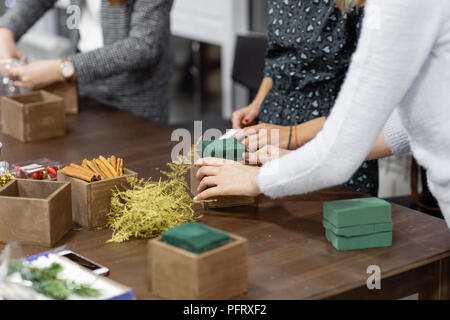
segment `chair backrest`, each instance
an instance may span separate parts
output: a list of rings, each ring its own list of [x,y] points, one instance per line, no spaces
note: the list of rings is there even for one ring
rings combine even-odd
[[[237,37],[234,64],[232,77],[234,81],[248,88],[252,92],[257,92],[263,78],[265,57],[267,48],[267,36],[263,34],[249,34],[247,35],[241,35]]]

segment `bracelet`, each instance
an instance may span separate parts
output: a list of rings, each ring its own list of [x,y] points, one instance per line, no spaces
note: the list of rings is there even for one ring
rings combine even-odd
[[[296,146],[295,149],[298,149],[300,146],[298,142],[297,131],[297,126],[294,126],[294,133]]]
[[[287,148],[289,151],[290,149],[291,140],[292,134],[292,126],[290,126],[289,137]]]

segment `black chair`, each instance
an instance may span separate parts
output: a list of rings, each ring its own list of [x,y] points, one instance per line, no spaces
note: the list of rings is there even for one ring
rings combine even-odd
[[[241,35],[237,37],[234,62],[232,78],[235,82],[240,84],[250,90],[250,99],[253,99],[256,94],[263,79],[264,64],[267,47],[267,36],[262,34],[249,34],[247,35]]]

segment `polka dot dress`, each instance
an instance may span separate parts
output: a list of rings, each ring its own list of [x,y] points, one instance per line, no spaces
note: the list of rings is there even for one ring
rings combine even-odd
[[[357,43],[362,19],[362,10],[357,9],[347,14],[342,14],[332,0],[269,0],[268,13],[268,46],[264,75],[273,79],[273,87],[262,104],[259,118],[260,122],[282,125],[296,125],[320,117],[329,115],[344,79]],[[371,194],[376,196],[378,191],[378,166],[377,161],[365,162],[346,185],[355,190]]]

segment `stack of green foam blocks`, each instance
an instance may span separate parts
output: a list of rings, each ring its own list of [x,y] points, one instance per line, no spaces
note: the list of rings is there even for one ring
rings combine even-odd
[[[338,250],[350,250],[392,246],[392,212],[391,205],[386,201],[376,198],[363,198],[328,202],[323,203],[323,225],[326,230],[326,239]]]

